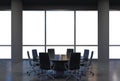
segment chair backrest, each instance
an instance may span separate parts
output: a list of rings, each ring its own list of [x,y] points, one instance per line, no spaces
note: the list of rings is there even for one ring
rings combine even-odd
[[[28,61],[29,59],[29,65],[32,66],[32,64],[30,56],[29,51],[27,51]]]
[[[48,54],[50,58],[50,59],[54,59],[55,54],[55,50],[53,49],[48,49]]]
[[[92,63],[93,54],[94,52],[92,50],[91,54],[90,59],[88,63],[88,65],[89,67]]]
[[[71,53],[70,59],[68,64],[68,68],[71,70],[76,70],[80,68],[80,60],[81,54],[79,53]]]
[[[40,62],[39,60],[40,64],[40,68],[45,70],[49,70],[50,68],[50,61],[48,53],[41,52],[40,51],[39,56]]]
[[[88,61],[89,51],[88,49],[84,49],[83,59],[84,61]]]
[[[37,63],[38,59],[37,49],[32,49],[32,51],[33,61],[36,61]]]
[[[67,49],[67,58],[70,58],[71,53],[73,53],[73,49]]]

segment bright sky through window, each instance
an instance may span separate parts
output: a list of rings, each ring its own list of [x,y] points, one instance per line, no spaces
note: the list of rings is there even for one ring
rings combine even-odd
[[[0,59],[11,59],[11,11],[0,11],[0,45],[3,45],[1,46],[0,47]]]

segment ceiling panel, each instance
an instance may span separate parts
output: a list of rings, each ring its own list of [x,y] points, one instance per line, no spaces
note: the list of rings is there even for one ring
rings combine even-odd
[[[53,8],[55,6],[59,8],[62,7],[68,7],[66,6],[72,7],[76,7],[76,8],[80,6],[87,7],[85,8],[90,7],[96,7],[97,10],[97,1],[100,1],[98,0],[21,0],[23,3],[23,9],[26,8],[31,7],[32,5],[32,7],[36,6],[37,8],[37,6],[52,7]],[[110,4],[110,9],[120,9],[120,0],[109,0]],[[4,8],[8,8],[9,5],[9,8],[11,8],[10,4],[11,6],[11,0],[0,0],[0,9],[4,7],[3,6],[8,6],[6,7]]]

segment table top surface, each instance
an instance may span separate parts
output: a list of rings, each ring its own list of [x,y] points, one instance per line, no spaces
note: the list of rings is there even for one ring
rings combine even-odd
[[[54,59],[52,59],[50,60],[57,61],[68,61],[69,59],[68,60],[67,55],[55,55]]]

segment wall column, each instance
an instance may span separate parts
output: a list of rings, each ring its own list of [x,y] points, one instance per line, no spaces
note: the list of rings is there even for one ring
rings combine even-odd
[[[106,63],[104,62],[108,63],[109,61],[109,0],[99,0],[98,5],[98,60],[102,63]]]
[[[20,0],[11,0],[12,2],[11,3],[12,17],[12,54],[11,52],[12,56],[12,61],[15,62],[21,62],[22,60],[22,1]]]
[[[12,53],[11,52],[12,55],[12,68],[11,66],[12,73],[11,71],[12,75],[11,73],[12,80],[10,81],[22,81],[22,76],[23,78],[22,73],[23,72],[22,68],[23,64],[22,66],[22,0],[11,0],[11,6],[12,14],[11,12],[12,16],[11,14],[12,18],[12,21],[11,19],[12,23],[12,27],[11,25],[12,29],[12,41],[11,39],[12,45],[12,49],[11,47]],[[17,72],[17,76],[16,74]]]
[[[99,0],[98,3],[98,70],[97,70],[99,74],[97,75],[103,75],[100,77],[98,76],[98,80],[96,81],[109,81],[109,0]]]

